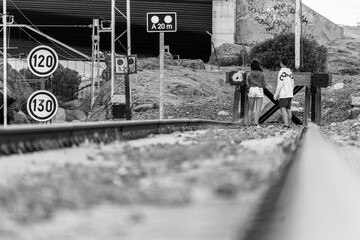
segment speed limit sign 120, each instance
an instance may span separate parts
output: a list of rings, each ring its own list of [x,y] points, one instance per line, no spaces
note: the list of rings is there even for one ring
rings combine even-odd
[[[35,92],[28,98],[27,105],[27,110],[30,116],[35,120],[42,122],[48,121],[54,117],[58,109],[58,102],[56,98],[51,92],[44,90],[40,90]]]
[[[27,59],[28,67],[33,74],[40,77],[46,77],[51,75],[57,69],[58,65],[59,62],[57,53],[50,47],[43,45],[35,47],[31,50],[29,54]]]

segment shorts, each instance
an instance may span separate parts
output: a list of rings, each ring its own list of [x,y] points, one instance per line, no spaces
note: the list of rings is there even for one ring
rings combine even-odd
[[[279,107],[282,108],[291,109],[291,102],[292,98],[280,98],[279,101]]]
[[[250,87],[248,95],[248,97],[257,98],[257,97],[261,98],[259,97],[264,97],[263,88],[257,87]]]

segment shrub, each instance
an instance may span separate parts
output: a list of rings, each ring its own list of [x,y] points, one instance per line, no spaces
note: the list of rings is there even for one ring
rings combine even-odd
[[[72,99],[75,98],[76,92],[78,89],[81,82],[81,78],[78,73],[77,71],[66,68],[59,66],[57,70],[54,72],[52,82],[52,89],[55,94],[63,97]]]
[[[73,99],[71,98],[75,98],[76,92],[81,82],[81,78],[78,73],[77,71],[68,68],[64,68],[61,64],[59,66],[53,74],[52,83],[51,89],[53,93],[58,96]],[[20,73],[24,75],[25,79],[39,79],[41,78],[35,75],[28,69],[22,69],[21,68]],[[51,87],[47,85],[48,87],[49,88]]]
[[[276,35],[273,39],[269,39],[259,43],[253,47],[250,52],[250,60],[255,58],[261,61],[262,65],[266,68],[270,70],[278,70],[279,66],[279,60],[284,57],[288,58],[290,61],[289,67],[292,69],[295,69],[295,37],[294,33],[284,33]],[[325,46],[321,46],[313,39],[306,38],[302,36],[301,38],[302,50],[302,63],[299,70],[302,72],[324,72],[326,69],[327,57],[328,51]]]

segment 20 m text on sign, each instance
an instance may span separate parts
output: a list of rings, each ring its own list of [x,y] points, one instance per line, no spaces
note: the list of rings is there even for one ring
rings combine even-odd
[[[148,13],[147,14],[147,32],[176,32],[177,30],[177,16],[176,12],[150,12]]]

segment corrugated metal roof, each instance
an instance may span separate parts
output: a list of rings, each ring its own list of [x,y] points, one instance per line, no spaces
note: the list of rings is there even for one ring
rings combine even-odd
[[[158,34],[151,33],[147,33],[146,28],[146,12],[177,12],[178,23],[177,21],[178,33],[165,33],[165,44],[170,46],[170,51],[174,54],[178,54],[182,57],[191,58],[200,58],[207,60],[210,54],[211,45],[210,38],[205,31],[212,31],[212,0],[146,0],[131,0],[131,19],[132,47],[133,53],[158,55]],[[88,25],[92,23],[92,19],[97,18],[103,20],[111,20],[111,0],[64,0],[60,1],[54,0],[28,1],[30,0],[10,0],[7,7],[9,13],[15,16],[16,23],[40,25],[47,24],[83,24]],[[91,49],[91,29],[56,28],[40,28],[47,34],[67,43],[82,46],[88,45]],[[116,34],[118,35],[126,29],[126,20],[118,11],[116,14],[117,30]],[[110,34],[101,34],[101,48],[110,48]],[[116,0],[116,8],[126,14],[126,0],[120,1]],[[126,45],[126,36],[121,38],[123,45]],[[122,51],[122,47],[118,44],[117,51]],[[16,30],[13,35],[16,36]]]

